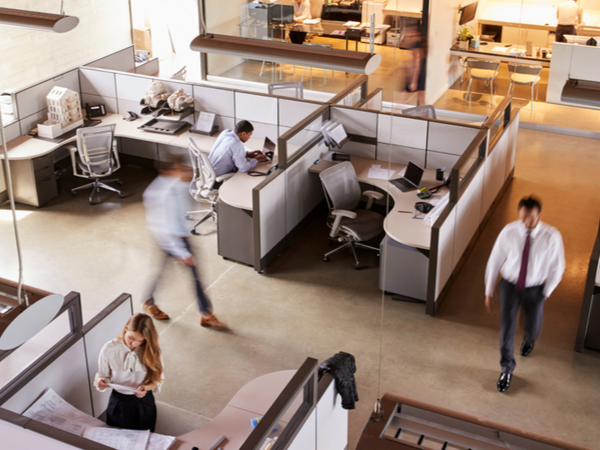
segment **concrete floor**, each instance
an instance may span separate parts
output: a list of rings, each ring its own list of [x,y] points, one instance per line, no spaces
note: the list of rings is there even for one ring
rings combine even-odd
[[[242,386],[259,375],[283,369],[297,369],[307,356],[323,360],[341,350],[356,356],[358,371],[356,375],[360,400],[349,416],[349,449],[354,449],[376,399],[387,391],[592,448],[599,448],[600,436],[600,352],[575,353],[573,349],[587,263],[596,233],[600,210],[597,199],[600,159],[598,141],[521,129],[514,180],[493,215],[435,317],[425,316],[424,305],[393,301],[378,290],[378,263],[375,254],[359,254],[365,269],[354,271],[349,255],[339,254],[326,264],[321,257],[329,248],[324,240],[327,232],[323,218],[315,219],[291,247],[261,275],[245,266],[221,259],[217,254],[216,225],[208,222],[199,229],[204,235],[191,238],[199,260],[201,277],[219,317],[230,325],[232,332],[218,332],[201,328],[192,286],[184,267],[171,264],[156,299],[173,320],[157,323],[166,366],[166,383],[157,398],[159,406],[158,432],[178,436],[213,419]],[[113,193],[101,192],[98,205],[90,206],[84,193],[73,199],[67,189],[83,183],[66,174],[61,195],[40,210],[19,205],[26,284],[65,294],[71,290],[81,292],[85,310],[99,310],[123,292],[132,293],[137,309],[156,270],[159,250],[145,227],[140,194],[156,173],[128,165],[120,171],[125,198],[119,201]],[[515,219],[518,199],[533,192],[544,199],[544,220],[561,230],[566,246],[567,270],[561,284],[546,305],[544,332],[530,358],[519,357],[512,388],[505,394],[499,394],[494,386],[499,373],[498,317],[484,313],[484,267],[497,234],[506,223]],[[0,207],[0,277],[17,279],[17,263],[7,202]]]

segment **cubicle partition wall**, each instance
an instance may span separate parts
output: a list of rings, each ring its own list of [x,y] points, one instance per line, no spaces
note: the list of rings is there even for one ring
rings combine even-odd
[[[135,51],[135,45],[129,45],[117,51],[91,61],[83,65],[83,67],[97,68],[122,71],[123,72],[136,72]]]
[[[450,197],[449,202],[432,227],[426,312],[432,316],[436,313],[451,282],[462,266],[481,230],[513,177],[520,113],[511,110],[511,97],[506,97],[452,168]]]
[[[598,279],[600,258],[600,226],[591,252],[585,284],[584,295],[582,303],[580,316],[575,345],[575,351],[579,352],[583,352],[584,348],[588,347],[596,350],[600,350],[600,280]]]
[[[345,89],[331,98],[326,104],[335,105],[356,106],[362,103],[367,99],[368,93],[367,91],[368,87],[368,77],[365,75],[361,75]]]

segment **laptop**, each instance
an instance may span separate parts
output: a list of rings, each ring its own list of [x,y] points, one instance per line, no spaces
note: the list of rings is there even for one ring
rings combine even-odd
[[[265,137],[262,150],[260,151],[266,156],[267,160],[262,162],[269,162],[273,160],[274,154],[276,148],[276,144],[267,137]]]
[[[404,177],[396,179],[390,180],[390,183],[399,189],[403,192],[417,190],[423,174],[424,170],[415,164],[409,161],[408,165],[405,172]]]

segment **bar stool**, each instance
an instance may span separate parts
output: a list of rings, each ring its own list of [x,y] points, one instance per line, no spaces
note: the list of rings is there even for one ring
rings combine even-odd
[[[485,60],[467,59],[465,62],[469,76],[469,82],[467,90],[468,95],[470,100],[471,96],[471,85],[473,80],[480,80],[485,82],[485,86],[489,81],[491,92],[491,105],[493,105],[493,84],[496,78],[501,61]]]
[[[536,102],[539,92],[539,83],[542,66],[536,66],[512,64],[508,63],[508,67],[510,80],[510,85],[508,91],[508,95],[510,95],[515,85],[523,85],[531,87],[531,111],[533,111],[533,94],[534,86],[536,86]]]

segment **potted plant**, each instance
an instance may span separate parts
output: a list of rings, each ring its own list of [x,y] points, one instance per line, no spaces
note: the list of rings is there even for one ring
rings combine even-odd
[[[469,42],[472,38],[471,28],[466,25],[464,25],[459,28],[458,38],[459,42],[459,49],[464,50],[468,50],[469,44]]]

